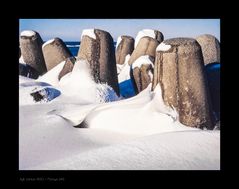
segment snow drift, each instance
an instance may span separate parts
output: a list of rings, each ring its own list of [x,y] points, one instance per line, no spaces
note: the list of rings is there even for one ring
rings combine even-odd
[[[131,98],[126,99],[118,98],[113,89],[106,84],[95,83],[90,74],[89,66],[87,62],[83,60],[76,61],[73,71],[67,74],[59,81],[58,76],[65,62],[61,63],[41,77],[35,80],[19,76],[19,99],[20,103],[19,112],[19,170],[43,170],[55,169],[59,170],[80,169],[192,169],[220,169],[220,131],[203,131],[198,129],[187,127],[179,123],[177,112],[164,104],[162,97],[160,85],[158,85],[154,91],[151,91],[151,85],[139,94]],[[32,100],[30,93],[34,90],[40,90],[45,88],[60,91],[60,95],[56,96],[49,101],[42,103],[37,103]],[[130,67],[125,67],[125,71],[120,71],[122,82],[127,81]]]

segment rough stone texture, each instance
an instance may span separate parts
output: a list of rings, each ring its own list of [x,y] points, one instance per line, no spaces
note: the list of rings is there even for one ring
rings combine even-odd
[[[128,36],[121,36],[122,40],[121,40],[120,44],[118,44],[116,51],[116,63],[118,64],[122,64],[120,65],[124,64],[125,61],[125,57],[129,54],[131,55],[134,49],[134,39],[132,37]]]
[[[141,38],[136,48],[133,52],[128,62],[129,66],[130,65],[137,59],[141,56],[146,55],[148,55],[152,57],[155,57],[155,53],[156,49],[159,44],[159,42],[157,40],[150,37],[144,37],[142,38]]]
[[[174,39],[165,40],[164,43],[172,46],[168,51],[160,51],[156,52],[156,58],[154,70],[154,75],[152,88],[154,89],[159,82],[162,89],[162,95],[165,103],[170,106],[176,108],[179,114],[179,121],[184,124],[191,127],[196,127],[201,128],[206,127],[212,130],[213,126],[213,117],[211,109],[211,103],[210,101],[207,80],[205,76],[203,58],[200,46],[196,40],[188,38],[172,38]]]
[[[42,48],[44,57],[46,63],[47,71],[49,71],[50,70],[63,61],[72,56],[71,52],[69,50],[66,46],[64,42],[59,38],[54,38],[54,41],[48,44],[47,44]]]
[[[202,51],[204,60],[204,64],[206,65],[208,64],[217,62],[220,63],[220,44],[218,40],[213,36],[208,34],[203,35],[199,36],[196,39],[199,44],[200,44]]]
[[[163,35],[160,31],[156,30],[154,30],[155,35],[155,39],[160,43],[164,40],[164,36]]]
[[[153,75],[153,70],[152,65],[147,64],[143,64],[140,68],[137,67],[133,69],[133,75],[135,82],[135,83],[137,87],[137,91],[136,91],[137,93],[140,92],[146,88],[147,88],[147,87],[151,82],[151,78],[149,73],[150,71]]]
[[[210,63],[205,66],[209,88],[210,95],[212,104],[212,108],[214,112],[215,118],[217,121],[220,120],[220,63]]]
[[[39,34],[38,33],[34,31],[35,33],[35,35],[28,37],[30,36],[21,36],[20,39],[20,43],[21,53],[26,64],[30,65],[33,68],[41,75],[43,75],[47,71],[43,55],[42,51],[42,47],[43,41]]]
[[[27,65],[19,63],[19,75],[21,75],[29,78],[36,79],[39,77],[39,73],[33,68],[30,66],[26,64]]]
[[[58,77],[59,80],[65,75],[70,72],[71,72],[74,66],[75,61],[76,61],[75,57],[69,57],[71,58],[67,58],[65,63]]]
[[[80,48],[77,57],[77,59],[85,59],[89,62],[91,70],[91,73],[96,83],[97,82],[102,83],[106,83],[114,89],[118,96],[120,94],[119,89],[117,73],[115,54],[114,44],[113,43],[113,39],[109,33],[105,31],[97,29],[95,29],[94,32],[96,36],[96,39],[91,38],[88,36],[83,36],[81,42]]]

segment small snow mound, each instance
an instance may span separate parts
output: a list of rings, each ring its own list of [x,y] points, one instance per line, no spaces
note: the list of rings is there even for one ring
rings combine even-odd
[[[156,49],[156,53],[158,51],[168,51],[171,47],[171,45],[168,45],[162,42],[162,43],[159,44]]]
[[[37,79],[37,81],[45,82],[48,83],[53,86],[58,86],[59,84],[59,80],[58,78],[59,74],[63,68],[64,64],[65,66],[65,61],[63,61],[60,63],[52,69],[46,73],[42,76]]]
[[[153,63],[150,59],[149,55],[143,55],[145,56],[141,56],[133,62],[132,66],[132,70],[133,69],[137,67],[139,68],[144,64],[149,64],[153,66],[151,67],[154,67]]]
[[[141,38],[145,37],[146,36],[153,38],[155,38],[155,34],[154,30],[150,29],[144,29],[140,31],[139,31],[135,39],[135,47],[136,49],[137,45]]]
[[[61,79],[59,83],[59,87],[62,93],[68,97],[71,97],[75,102],[88,103],[97,103],[108,102],[118,100],[118,97],[115,92],[111,87],[106,84],[100,84],[95,82],[91,74],[90,66],[88,62],[85,60],[78,60],[75,64],[71,73],[69,73]]]
[[[46,41],[42,46],[43,49],[46,45],[50,44],[56,40],[54,39],[53,39]]]
[[[94,29],[84,29],[81,36],[81,41],[84,35],[91,37],[90,38],[96,39],[96,36],[94,32]]]
[[[116,46],[116,50],[118,46],[122,40],[121,36],[119,36],[117,40]]]
[[[36,35],[36,32],[35,32],[31,30],[26,30],[21,32],[20,36],[24,36],[29,37]]]

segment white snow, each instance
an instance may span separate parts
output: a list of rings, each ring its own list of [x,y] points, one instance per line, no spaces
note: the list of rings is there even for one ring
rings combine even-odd
[[[120,65],[121,64],[117,64],[118,81],[119,83],[124,81],[130,79],[130,64],[129,66],[128,62],[130,58],[130,54],[129,54],[127,55],[126,55],[124,64]]]
[[[139,68],[144,64],[145,65],[149,64],[153,66],[151,67],[154,67],[153,62],[150,60],[149,55],[143,55],[145,56],[141,56],[133,62],[132,66],[132,70],[133,69],[137,67]]]
[[[37,80],[33,80],[19,75],[19,170],[41,170],[102,169],[130,169],[130,170],[141,169],[220,169],[220,130],[210,131],[187,127],[181,124],[178,120],[178,113],[173,109],[165,105],[163,101],[160,85],[157,85],[154,91],[151,91],[151,84],[143,91],[134,97],[123,100],[119,99],[111,88],[106,84],[99,84],[95,83],[90,74],[89,64],[83,60],[78,60],[75,65],[71,73],[66,74],[59,82],[57,76],[66,62],[62,62]],[[41,103],[35,103],[29,98],[29,94],[33,89],[37,90],[45,87],[49,87],[60,91],[61,95],[49,102]],[[88,127],[86,128],[74,128],[78,125]],[[123,74],[123,69],[119,74]]]
[[[156,87],[155,92],[151,92],[151,85],[149,85],[147,89],[146,89],[138,95],[132,98],[128,99],[105,104],[87,106],[87,111],[81,107],[73,109],[67,110],[62,109],[55,112],[55,114],[59,115],[67,120],[74,125],[78,125],[83,122],[91,128],[97,128],[109,130],[127,134],[147,135],[152,134],[164,132],[183,130],[193,130],[193,128],[182,126],[177,120],[178,115],[176,111],[164,105],[162,98],[161,91],[159,85]]]
[[[94,32],[94,29],[84,29],[82,32],[81,39],[82,41],[82,37],[85,35],[90,37],[91,38],[96,39],[96,36]]]
[[[118,46],[122,40],[121,36],[119,36],[117,40],[116,47],[115,49],[117,49]]]
[[[24,36],[29,37],[36,35],[36,32],[35,32],[31,30],[25,30],[21,32],[20,36]]]
[[[95,83],[90,73],[90,70],[88,62],[83,60],[78,60],[74,65],[72,72],[69,73],[62,77],[60,81],[58,80],[58,76],[64,66],[65,61],[63,61],[45,74],[37,79],[36,82],[40,82],[47,83],[56,89],[61,91],[62,95],[54,100],[60,100],[71,102],[72,101],[85,104],[94,103],[99,103],[112,101],[119,100],[119,98],[111,87],[106,84],[99,84]],[[33,89],[27,88],[30,89],[23,93],[26,94]],[[25,88],[20,91],[26,90]]]
[[[30,94],[31,93],[37,90],[40,90],[45,88],[42,86],[35,87],[37,86],[35,85],[32,86],[22,87],[19,89],[19,95],[20,93],[19,100],[19,104],[22,105],[29,105],[38,104],[41,102],[37,103],[35,102],[33,98]]]
[[[21,57],[19,59],[19,63],[26,65],[25,61],[24,60],[22,54]]]
[[[19,75],[19,85],[21,85],[23,83],[29,82],[33,82],[36,80],[23,76]]]
[[[116,94],[111,87],[106,84],[99,84],[95,83],[90,73],[90,69],[89,64],[86,62],[88,61],[80,60],[75,63],[75,64],[71,73],[68,75],[62,78],[59,83],[60,90],[61,90],[63,94],[69,98],[74,98],[75,102],[78,99],[79,102],[90,103],[99,103],[107,101],[112,101],[117,100],[117,96]]]
[[[156,51],[168,51],[171,47],[171,45],[168,45],[162,42],[163,43],[161,43],[157,46]]]
[[[150,29],[144,29],[140,31],[139,31],[135,39],[135,42],[134,47],[136,48],[138,43],[140,40],[142,38],[146,36],[150,37],[155,39],[155,35],[154,30]]]
[[[55,41],[55,39],[51,39],[47,41],[42,45],[42,47],[43,49],[46,45],[50,44]]]
[[[57,87],[59,86],[59,83],[58,76],[65,64],[65,61],[63,61],[60,63],[52,69],[42,76],[40,76],[37,80],[37,81],[49,83],[51,85]]]
[[[188,131],[186,132],[173,132],[148,136],[140,138],[130,141],[94,149],[74,155],[72,156],[36,166],[30,168],[33,170],[43,169],[44,170],[117,170],[210,170],[208,169],[216,170],[220,170],[220,132],[204,131]]]

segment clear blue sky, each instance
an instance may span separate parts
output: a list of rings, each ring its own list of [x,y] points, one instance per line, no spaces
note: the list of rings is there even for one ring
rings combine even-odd
[[[176,37],[190,37],[194,38],[202,34],[209,34],[214,35],[220,42],[220,19],[19,19],[19,32],[26,30],[34,30],[38,32],[44,40],[48,40],[53,38],[58,37],[66,41],[80,41],[81,34],[83,29],[89,29],[93,28],[100,29],[107,31],[111,34],[115,42],[119,35],[129,35],[135,38],[138,32],[143,29],[155,29],[161,31],[164,35],[165,39]]]

